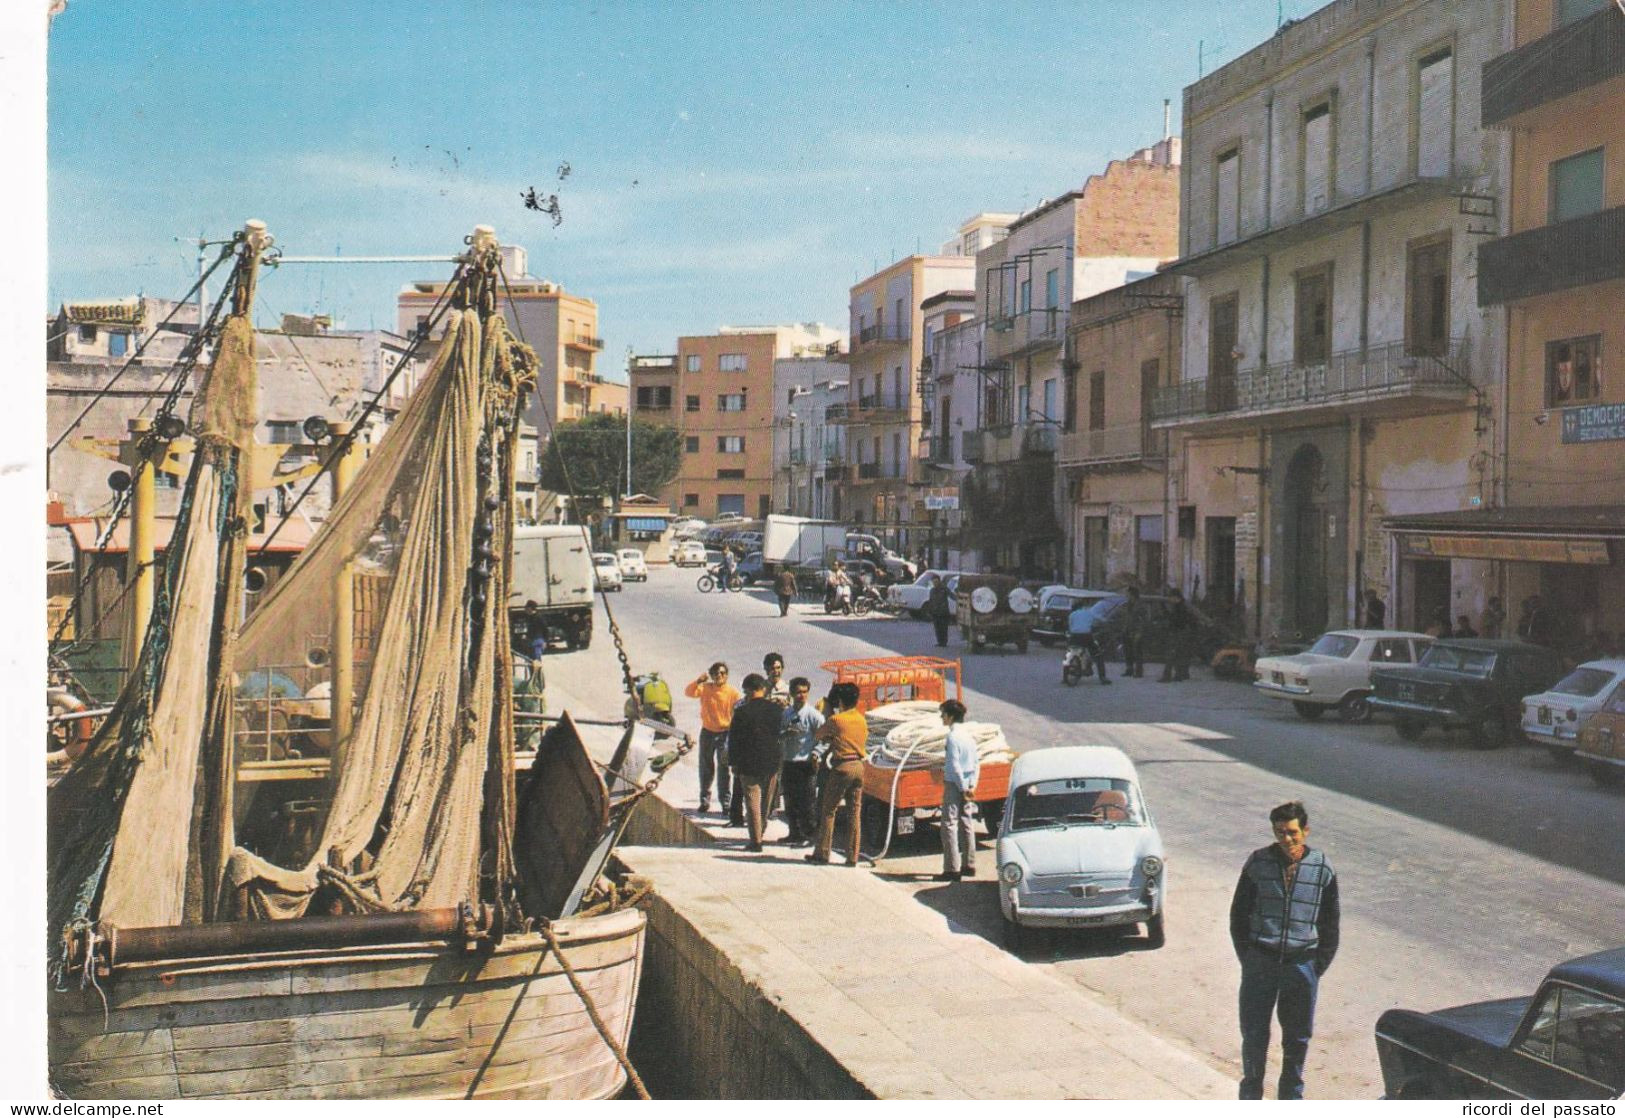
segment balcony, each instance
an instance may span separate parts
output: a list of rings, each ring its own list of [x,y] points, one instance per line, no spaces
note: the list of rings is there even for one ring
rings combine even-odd
[[[1147,432],[1143,424],[1127,424],[1117,426],[1064,433],[1061,438],[1056,462],[1063,466],[1099,466],[1134,463],[1161,455],[1147,452]]]
[[[860,397],[857,401],[830,405],[826,409],[825,418],[827,423],[851,425],[870,424],[892,424],[909,422],[911,399],[905,395],[877,394]]]
[[[976,464],[984,461],[985,440],[983,431],[962,431],[961,442],[961,457],[968,463]]]
[[[882,322],[863,327],[853,336],[851,348],[854,354],[868,347],[895,344],[907,344],[911,338],[910,325],[905,323],[886,323]]]
[[[799,467],[807,465],[808,456],[805,450],[801,448],[790,448],[788,458],[788,465],[791,467]]]
[[[589,351],[601,351],[605,345],[602,338],[584,334],[576,334],[566,337],[565,342],[566,346]]]
[[[1030,455],[1052,455],[1056,453],[1059,437],[1059,426],[1052,421],[1027,424],[1023,448],[1023,453]]]
[[[869,462],[867,463],[860,463],[855,467],[857,480],[874,480],[882,477],[882,464],[878,462]]]
[[[1043,308],[1035,307],[990,322],[991,333],[988,339],[988,353],[990,358],[1009,359],[1060,346],[1066,334],[1067,308],[1061,307]]]
[[[1625,277],[1625,205],[1485,242],[1478,252],[1478,304],[1484,306],[1506,303],[1589,284]]]
[[[1482,65],[1481,125],[1486,128],[1518,126],[1518,116],[1625,73],[1625,20],[1612,3],[1591,15],[1487,61]]]
[[[1470,382],[1465,339],[1454,339],[1444,355],[1407,355],[1405,343],[1398,342],[1335,354],[1325,362],[1306,366],[1288,362],[1238,372],[1233,379],[1198,379],[1158,388],[1152,402],[1152,426],[1157,429],[1202,427],[1214,431],[1226,428],[1241,430],[1257,427],[1259,420],[1282,416],[1296,421],[1341,417],[1353,412],[1366,415],[1400,417],[1456,410],[1467,404],[1476,391]]]

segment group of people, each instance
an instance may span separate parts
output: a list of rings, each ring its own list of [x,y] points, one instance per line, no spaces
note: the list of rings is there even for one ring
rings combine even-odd
[[[1158,682],[1167,683],[1188,681],[1198,624],[1197,618],[1178,588],[1168,591],[1167,627],[1167,653]],[[1123,677],[1143,678],[1144,668],[1143,646],[1148,622],[1147,609],[1138,587],[1131,586],[1126,589],[1126,601],[1122,607],[1124,619],[1121,644],[1124,658]],[[1092,605],[1079,605],[1068,616],[1068,647],[1089,652],[1100,683],[1109,685],[1105,653],[1094,633],[1095,618]]]
[[[1505,607],[1500,596],[1491,596],[1487,601],[1478,626],[1474,626],[1468,614],[1458,614],[1452,623],[1449,609],[1440,607],[1422,630],[1429,636],[1446,639],[1484,638],[1488,639],[1513,638],[1548,647],[1562,648],[1575,662],[1617,654],[1621,651],[1618,642],[1607,631],[1597,631],[1584,636],[1560,631],[1552,609],[1540,594],[1532,594],[1520,601],[1517,620],[1510,627]],[[1375,590],[1367,589],[1361,616],[1362,627],[1372,629],[1385,628],[1386,606]]]

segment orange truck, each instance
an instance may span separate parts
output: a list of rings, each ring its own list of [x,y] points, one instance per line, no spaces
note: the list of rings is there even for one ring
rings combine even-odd
[[[961,661],[931,656],[897,656],[827,662],[821,665],[838,683],[849,682],[859,687],[859,709],[865,712],[887,704],[909,700],[943,701],[949,698],[963,699]],[[870,843],[885,843],[888,826],[897,837],[915,833],[918,822],[938,817],[943,797],[943,772],[941,766],[905,769],[865,762],[864,775],[863,834]],[[1009,785],[1010,762],[983,762],[976,788],[978,811],[991,836],[996,835]]]

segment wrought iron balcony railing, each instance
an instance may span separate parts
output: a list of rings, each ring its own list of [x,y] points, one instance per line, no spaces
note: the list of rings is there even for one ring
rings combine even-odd
[[[1081,465],[1093,465],[1116,462],[1132,462],[1155,456],[1147,453],[1147,433],[1143,424],[1126,424],[1096,429],[1068,432],[1061,435],[1057,459],[1062,466]]]

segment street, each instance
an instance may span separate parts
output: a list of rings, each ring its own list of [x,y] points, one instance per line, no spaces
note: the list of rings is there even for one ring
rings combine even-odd
[[[970,720],[999,722],[1016,751],[1061,744],[1109,744],[1122,748],[1138,766],[1148,803],[1168,849],[1168,945],[1149,951],[1140,938],[1110,934],[1033,936],[1022,957],[1092,990],[1130,1018],[1233,1075],[1239,1068],[1235,999],[1238,970],[1227,935],[1227,905],[1246,853],[1270,841],[1267,810],[1284,799],[1303,799],[1311,816],[1311,845],[1323,849],[1340,875],[1344,921],[1341,952],[1322,984],[1306,1079],[1311,1098],[1373,1098],[1383,1093],[1371,1032],[1380,1012],[1395,1006],[1425,1009],[1532,992],[1551,964],[1625,942],[1625,796],[1596,788],[1582,770],[1556,766],[1541,749],[1519,745],[1485,753],[1438,731],[1406,744],[1383,719],[1364,726],[1302,722],[1285,703],[1268,701],[1243,683],[1214,681],[1202,667],[1187,684],[1159,685],[1155,666],[1141,679],[1121,679],[1113,663],[1110,688],[1090,680],[1073,689],[1060,685],[1060,649],[969,655],[955,634],[945,655],[962,658]],[[648,581],[609,596],[634,671],[660,670],[673,687],[678,725],[697,730],[697,705],[680,691],[714,659],[728,660],[736,683],[771,650],[785,655],[788,676],[808,675],[818,696],[830,681],[818,665],[829,660],[902,653],[936,653],[929,624],[912,620],[827,618],[815,604],[799,600],[783,620],[766,590],[702,595],[693,588],[698,571],[657,567]],[[991,843],[981,845],[975,881],[943,885],[929,879],[941,865],[934,828],[926,828],[875,870],[971,932],[999,942],[1000,926]],[[614,650],[600,606],[591,649],[548,656],[548,711],[616,718],[623,702]]]

